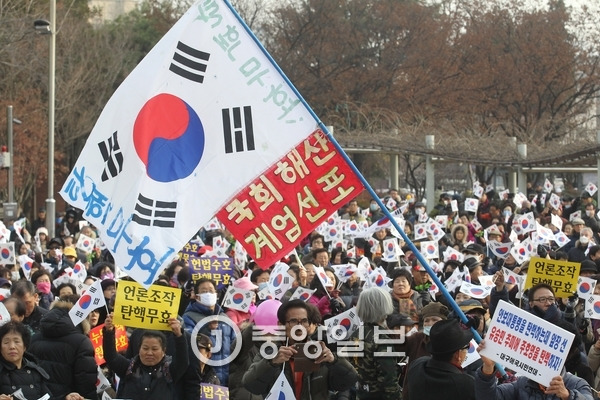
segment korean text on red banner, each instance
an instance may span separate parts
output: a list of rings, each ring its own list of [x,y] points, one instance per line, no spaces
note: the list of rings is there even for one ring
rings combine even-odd
[[[308,137],[231,199],[217,214],[218,218],[234,236],[243,243],[250,256],[262,267],[266,268],[282,258],[297,244],[333,212],[360,193],[363,187],[361,182],[321,130],[317,130]]]
[[[105,363],[103,352],[103,330],[104,324],[102,324],[97,326],[90,330],[89,335],[91,341],[94,349],[94,354],[97,365],[99,366]],[[124,352],[128,347],[128,339],[125,327],[121,325],[115,325],[115,346],[117,352]]]

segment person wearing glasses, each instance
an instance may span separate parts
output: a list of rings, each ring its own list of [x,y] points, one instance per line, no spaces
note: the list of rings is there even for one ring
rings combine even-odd
[[[556,303],[556,299],[552,287],[545,283],[540,283],[533,286],[528,293],[529,311],[535,315],[551,323],[556,323],[563,318],[562,314]]]
[[[431,354],[431,357],[422,357],[412,362],[407,374],[403,395],[404,400],[416,399],[423,400],[451,399],[474,400],[475,396],[474,378],[463,371],[461,366],[467,356],[470,342],[473,338],[472,332],[468,329],[464,329],[457,319],[450,319],[437,322],[431,329],[428,349]]]
[[[321,348],[310,369],[300,368],[295,358],[302,352],[301,347],[316,327],[311,318],[311,306],[299,299],[295,299],[282,304],[277,311],[278,324],[284,327],[285,333],[285,342],[280,345],[274,357],[267,359],[260,354],[255,357],[254,361],[242,379],[243,386],[253,394],[266,396],[274,385],[283,369],[287,380],[294,393],[297,400],[329,400],[329,391],[345,391],[354,386],[357,380],[357,373],[349,362],[343,358],[339,358],[321,342],[316,342]]]

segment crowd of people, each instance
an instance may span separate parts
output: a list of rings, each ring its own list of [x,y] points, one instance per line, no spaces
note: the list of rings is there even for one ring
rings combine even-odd
[[[281,296],[263,295],[269,287],[273,267],[264,269],[249,259],[235,265],[231,286],[252,293],[252,302],[245,311],[223,306],[228,285],[219,286],[208,276],[193,280],[190,267],[184,259],[174,259],[153,284],[181,290],[178,315],[169,316],[167,332],[127,327],[128,348],[121,352],[116,351],[116,328],[113,322],[118,281],[130,279],[119,272],[110,253],[98,245],[88,251],[76,246],[80,235],[96,239],[98,233],[73,209],[68,209],[56,229],[57,237],[48,238],[44,210],[18,235],[11,236],[17,253],[35,260],[27,273],[18,263],[0,267],[0,289],[5,289],[2,301],[11,318],[0,327],[0,399],[39,399],[48,393],[50,399],[99,399],[103,394],[97,391],[98,369],[109,381],[108,395],[130,399],[200,399],[206,384],[227,388],[230,399],[250,400],[270,398],[280,389],[298,399],[510,399],[551,398],[592,400],[600,387],[600,320],[589,319],[577,294],[557,299],[553,286],[543,283],[525,289],[508,281],[506,271],[526,276],[531,256],[580,263],[581,274],[600,281],[600,219],[596,214],[596,202],[588,192],[571,197],[561,193],[558,206],[540,184],[521,197],[488,189],[477,195],[477,209],[468,211],[469,196],[441,193],[438,203],[428,211],[425,204],[391,189],[381,201],[415,247],[435,241],[439,251],[428,255],[428,264],[448,290],[452,299],[435,290],[433,279],[374,199],[361,208],[358,200],[351,201],[304,239],[283,261],[293,284]],[[483,337],[500,299],[507,301],[575,335],[564,369],[547,388],[518,374],[499,374],[493,361],[484,356],[464,366],[474,329]],[[492,243],[517,245],[532,235],[517,230],[514,223],[527,215],[558,236],[561,231],[569,240],[540,243],[525,259],[494,253]],[[107,306],[93,310],[82,323],[74,325],[69,313],[83,293],[81,287],[64,278],[78,262],[87,270],[83,288],[99,280]],[[210,256],[214,239],[220,237],[229,245],[228,255],[233,258],[235,240],[222,228],[198,231],[200,246],[197,256]],[[490,294],[483,298],[473,298],[451,281],[474,283],[494,282]],[[346,335],[332,336],[331,322],[351,311],[359,323],[344,326]],[[103,362],[98,365],[89,330],[103,325]],[[419,234],[419,225],[434,221],[442,227],[443,235]],[[325,235],[332,223],[338,228],[336,238]],[[454,307],[464,312],[467,322],[461,321]],[[310,294],[306,299],[297,295],[302,291]],[[394,242],[392,255],[385,247]],[[312,358],[309,344],[317,349]]]

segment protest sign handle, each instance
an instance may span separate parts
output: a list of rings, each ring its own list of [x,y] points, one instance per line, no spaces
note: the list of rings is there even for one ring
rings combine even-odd
[[[461,320],[465,323],[468,321],[465,315],[445,288],[435,274],[423,256],[401,228],[373,188],[369,184],[362,174],[350,159],[341,146],[309,105],[297,89],[256,37],[252,31],[230,3],[229,0],[224,0],[225,4],[243,27],[267,59],[271,62],[273,66],[286,82],[305,108],[311,115],[345,161],[364,186],[371,196],[377,203],[384,214],[391,222],[400,234],[405,242],[413,252],[421,264],[426,270]],[[471,329],[478,344],[482,339],[475,329]],[[498,369],[503,375],[507,375],[501,365],[497,364]],[[326,289],[325,290],[326,294],[330,297]]]

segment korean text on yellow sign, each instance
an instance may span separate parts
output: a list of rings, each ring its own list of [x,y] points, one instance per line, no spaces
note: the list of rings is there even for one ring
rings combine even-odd
[[[529,267],[527,271],[527,278],[525,284],[525,290],[539,283],[546,283],[552,287],[556,297],[561,298],[566,298],[577,292],[577,283],[580,272],[580,263],[573,262],[552,260],[536,257],[532,257],[529,263]]]
[[[152,285],[148,290],[136,282],[121,280],[118,285],[114,313],[114,324],[121,324],[130,327],[144,328],[160,330],[170,330],[168,319],[177,316],[181,293],[180,289],[156,285]]]

